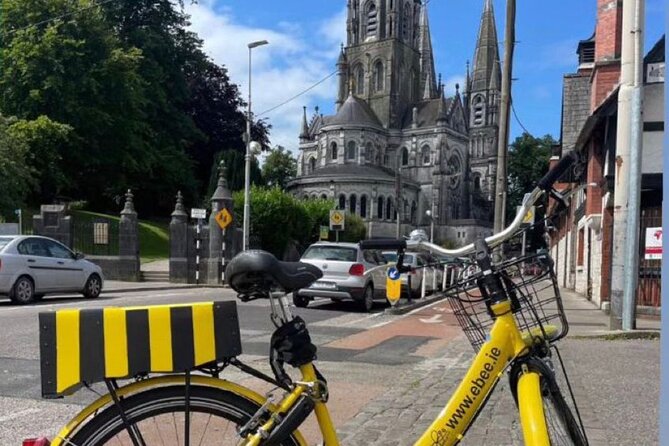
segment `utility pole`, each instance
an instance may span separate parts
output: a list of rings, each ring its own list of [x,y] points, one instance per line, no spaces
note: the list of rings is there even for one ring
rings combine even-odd
[[[497,163],[495,193],[494,229],[494,233],[500,232],[505,226],[505,213],[507,182],[506,168],[507,162],[508,139],[510,114],[510,100],[512,67],[515,37],[515,26],[516,4],[516,0],[507,0],[505,35],[500,104]]]
[[[610,329],[634,330],[635,326],[636,293],[638,281],[640,200],[642,141],[642,91],[644,7],[645,0],[626,0],[623,4],[620,87],[618,98],[615,189],[614,200],[614,225],[612,263]]]

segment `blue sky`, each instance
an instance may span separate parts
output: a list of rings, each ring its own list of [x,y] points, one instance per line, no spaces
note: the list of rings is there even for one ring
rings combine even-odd
[[[304,0],[199,0],[198,4],[187,5],[187,11],[191,14],[192,28],[204,41],[205,50],[218,63],[228,67],[233,82],[240,84],[244,97],[247,97],[248,41],[267,39],[271,45],[255,49],[253,55],[253,112],[257,114],[279,104],[334,72],[340,42],[345,40],[345,0],[308,1]],[[513,94],[515,110],[526,129],[537,136],[549,133],[559,139],[562,78],[563,74],[575,71],[577,60],[575,52],[578,41],[590,37],[595,27],[596,0],[562,0],[555,2],[540,0],[517,0],[517,12]],[[437,71],[442,73],[447,91],[453,92],[456,82],[463,83],[466,61],[472,59],[484,0],[430,0],[429,15]],[[307,105],[310,115],[316,105],[325,115],[333,112],[337,78],[332,77],[297,99],[265,116],[273,126],[271,141],[296,151],[302,107]],[[664,31],[664,0],[646,0],[646,49],[650,49]],[[504,30],[505,0],[494,0],[501,55]],[[514,118],[511,129],[512,138],[523,132]]]

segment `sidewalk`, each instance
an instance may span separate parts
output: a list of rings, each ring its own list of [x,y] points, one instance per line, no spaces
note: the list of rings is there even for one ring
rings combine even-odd
[[[130,282],[109,280],[105,280],[102,294],[121,293],[167,290],[178,289],[188,289],[201,287],[199,285],[187,284],[182,284],[166,282]]]

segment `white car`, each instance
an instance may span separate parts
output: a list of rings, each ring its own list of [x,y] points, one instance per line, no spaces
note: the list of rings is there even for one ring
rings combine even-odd
[[[442,286],[443,276],[443,268],[439,266],[427,266],[425,265],[437,264],[438,260],[433,257],[428,253],[405,252],[404,257],[403,264],[416,269],[407,274],[402,274],[401,278],[402,284],[402,289],[404,293],[410,293],[412,299],[417,299],[421,297],[423,282],[425,278],[425,284],[426,294],[434,293],[440,290]],[[397,251],[384,251],[382,254],[387,263],[397,263]]]
[[[84,259],[82,254],[75,253],[59,242],[50,238],[37,236],[0,236],[0,295],[8,295],[13,302],[21,304],[27,304],[42,298],[45,294],[60,293],[82,293],[85,297],[94,298],[99,296],[103,286],[103,275],[100,267]]]

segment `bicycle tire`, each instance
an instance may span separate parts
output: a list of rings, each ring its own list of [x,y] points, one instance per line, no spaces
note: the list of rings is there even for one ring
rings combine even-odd
[[[551,446],[587,446],[587,442],[579,424],[576,420],[572,412],[557,385],[550,383],[543,374],[541,377],[541,389],[545,421]]]
[[[237,445],[240,439],[235,428],[246,423],[259,408],[258,404],[228,391],[204,386],[191,386],[189,390],[191,420],[190,445]],[[180,421],[185,419],[185,386],[170,386],[151,389],[128,397],[122,401],[123,409],[129,425],[135,426],[140,432],[146,446],[155,446],[159,441],[146,441],[147,433],[152,433],[148,438],[159,440],[161,444],[173,446],[184,443],[179,436],[179,425],[176,414],[181,414]],[[109,444],[133,445],[132,441],[116,406],[112,405],[91,418],[69,441],[78,446],[101,446]],[[292,436],[282,442],[279,446],[299,446],[299,442]],[[197,424],[200,416],[207,418],[204,430],[200,435]],[[210,425],[217,429],[210,435],[206,434]],[[168,421],[171,414],[172,427]],[[151,429],[151,418],[155,429]],[[205,439],[215,438],[215,442]],[[222,431],[222,422],[226,427]],[[225,440],[230,439],[221,443],[221,437]],[[166,429],[161,430],[160,425]],[[157,421],[159,416],[161,423]],[[212,420],[216,416],[213,425]]]

